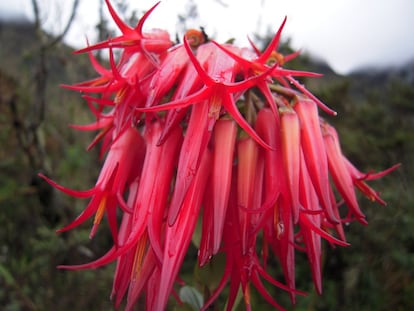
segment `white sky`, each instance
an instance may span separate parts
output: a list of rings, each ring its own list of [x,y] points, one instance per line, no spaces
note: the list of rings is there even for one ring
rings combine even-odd
[[[204,26],[208,34],[219,41],[223,41],[235,36],[239,45],[247,45],[246,37],[258,33],[265,35],[268,29],[276,31],[285,16],[289,17],[284,32],[285,37],[291,38],[293,47],[304,50],[326,61],[339,73],[346,73],[359,67],[377,65],[384,66],[400,64],[414,58],[414,0],[242,0],[193,0],[198,6],[200,21],[188,27]],[[86,36],[94,43],[94,29],[98,14],[98,0],[81,0],[80,10],[77,17],[76,24],[69,36],[69,41],[79,47],[84,46]],[[169,29],[173,38],[178,20],[177,15],[185,13],[185,5],[189,0],[163,0],[146,24],[146,28],[160,28]],[[38,0],[44,8],[52,9],[49,13],[44,15],[45,27],[51,29],[59,29],[57,22],[64,20],[71,0]],[[30,0],[0,0],[0,14],[9,16],[13,11],[30,17],[31,9]],[[157,0],[130,0],[130,8],[139,8],[140,12],[150,8]],[[62,10],[56,3],[64,3],[67,7]]]

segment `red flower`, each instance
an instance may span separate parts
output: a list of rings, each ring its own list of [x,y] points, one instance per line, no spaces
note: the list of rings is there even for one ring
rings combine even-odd
[[[118,245],[118,232],[116,216],[116,206],[124,207],[124,212],[131,213],[131,209],[123,202],[123,194],[128,188],[131,181],[139,174],[140,166],[145,148],[144,141],[140,135],[134,128],[130,128],[118,138],[114,142],[109,151],[104,165],[94,188],[84,191],[77,191],[69,189],[59,185],[42,175],[42,177],[55,187],[64,192],[75,197],[82,198],[92,197],[91,201],[82,213],[71,223],[58,231],[61,232],[69,230],[79,225],[95,214],[93,225],[89,238],[93,237],[105,212],[107,213],[109,223],[115,245]],[[128,150],[131,145],[137,146],[132,150]]]
[[[122,35],[115,38],[110,38],[107,40],[80,50],[76,53],[81,53],[104,48],[115,47],[126,48],[128,56],[132,56],[129,53],[137,51],[142,52],[152,60],[154,59],[152,53],[161,53],[167,50],[172,44],[167,31],[157,29],[147,33],[143,33],[143,29],[144,23],[154,9],[158,6],[160,2],[156,3],[152,8],[148,10],[140,20],[135,28],[130,27],[122,21],[116,13],[109,0],[105,0],[106,4],[113,19],[122,33]]]
[[[111,15],[121,31],[121,35],[77,51],[90,53],[91,64],[100,76],[68,88],[97,96],[83,95],[96,120],[93,124],[73,127],[82,130],[100,130],[90,147],[102,141],[101,156],[107,155],[95,187],[85,191],[70,190],[43,176],[51,185],[72,196],[91,199],[83,212],[71,223],[58,231],[62,232],[77,227],[95,214],[90,237],[94,236],[105,212],[115,244],[106,254],[92,262],[75,266],[60,266],[65,269],[96,268],[116,260],[116,268],[111,296],[117,308],[126,296],[126,310],[132,310],[138,299],[145,294],[146,310],[161,310],[166,307],[169,296],[175,294],[174,286],[198,222],[201,226],[201,239],[195,243],[198,248],[198,264],[205,267],[219,253],[225,253],[226,263],[221,281],[206,300],[203,310],[210,306],[229,282],[228,311],[233,307],[238,292],[241,287],[247,311],[251,309],[251,286],[278,310],[283,309],[270,294],[264,282],[287,291],[293,303],[300,292],[295,287],[295,254],[300,250],[307,254],[316,291],[322,293],[322,239],[339,246],[347,246],[342,223],[356,220],[366,225],[365,217],[359,206],[355,192],[355,187],[371,200],[386,204],[367,183],[396,169],[398,165],[379,173],[361,173],[344,155],[335,129],[319,117],[318,107],[331,114],[335,114],[295,80],[296,76],[318,76],[313,73],[284,69],[283,65],[299,53],[284,56],[276,52],[285,20],[263,54],[252,44],[251,48],[240,48],[234,45],[208,42],[202,31],[190,30],[184,37],[184,43],[173,46],[166,31],[156,29],[144,34],[142,26],[157,4],[143,16],[136,27],[132,28],[122,22],[106,0]],[[286,284],[270,275],[266,270],[272,257],[280,263]],[[109,49],[110,68],[103,68],[90,52],[97,49]],[[117,61],[112,51],[114,47],[122,49]],[[122,213],[122,221],[118,227],[117,213]],[[346,218],[340,209],[349,209]],[[341,197],[346,205],[340,206]]]

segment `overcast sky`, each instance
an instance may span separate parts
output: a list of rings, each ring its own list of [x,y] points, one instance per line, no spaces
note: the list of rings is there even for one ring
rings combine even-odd
[[[291,38],[293,47],[304,50],[326,61],[339,73],[347,73],[357,68],[378,65],[382,66],[397,65],[414,59],[414,0],[235,0],[192,0],[198,4],[199,21],[188,25],[192,27],[204,26],[208,34],[221,42],[235,36],[239,45],[247,45],[247,37],[257,33],[266,34],[268,30],[276,31],[285,15],[288,19],[284,33],[286,37]],[[67,39],[78,47],[83,47],[86,35],[92,43],[95,39],[94,32],[98,14],[98,0],[82,0],[75,26]],[[178,21],[177,14],[184,14],[187,0],[163,0],[146,24],[146,28],[168,28],[174,37]],[[72,0],[37,0],[50,10],[48,14],[44,14],[45,27],[49,29],[59,29],[58,21],[63,21],[68,10],[55,4],[62,3],[69,7]],[[31,16],[31,0],[0,0],[0,12],[2,16],[18,15]],[[137,8],[141,12],[154,4],[156,0],[130,0],[130,7]]]

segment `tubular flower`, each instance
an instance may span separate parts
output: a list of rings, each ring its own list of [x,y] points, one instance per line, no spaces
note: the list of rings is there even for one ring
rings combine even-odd
[[[143,31],[143,24],[157,5],[150,9],[133,29],[119,18],[110,2],[106,1],[110,14],[123,34],[77,51],[89,53],[91,62],[99,77],[66,88],[82,92],[96,121],[88,125],[75,125],[76,130],[100,130],[90,147],[100,143],[104,164],[94,188],[84,191],[71,190],[43,176],[53,186],[71,196],[91,199],[85,209],[75,220],[57,232],[73,229],[94,217],[90,238],[94,236],[105,212],[114,244],[102,257],[88,263],[60,268],[74,270],[100,267],[111,262],[117,262],[111,297],[117,308],[126,298],[126,310],[132,310],[137,301],[145,301],[147,310],[164,310],[171,295],[176,296],[180,270],[191,241],[198,247],[198,264],[202,269],[212,264],[219,253],[224,254],[225,266],[222,277],[215,288],[209,288],[203,310],[209,307],[229,284],[227,310],[231,310],[240,290],[247,310],[251,309],[251,287],[276,309],[283,310],[264,282],[286,291],[294,304],[297,296],[305,294],[295,288],[295,254],[302,251],[307,255],[316,291],[322,293],[322,240],[332,245],[348,246],[342,225],[355,220],[363,224],[368,224],[357,200],[356,188],[370,200],[386,204],[368,183],[393,171],[397,165],[378,173],[360,171],[344,156],[337,131],[319,116],[319,109],[331,114],[336,114],[295,80],[296,76],[318,76],[314,73],[284,69],[283,65],[298,54],[282,55],[276,51],[286,18],[267,48],[262,53],[254,46],[241,48],[234,45],[209,42],[203,31],[189,30],[181,43],[172,44],[167,31],[159,30]],[[99,48],[109,52],[109,64],[107,68],[98,63],[91,53]],[[268,266],[279,263],[284,279],[278,280],[268,272]],[[121,51],[118,59],[114,56],[113,47]]]

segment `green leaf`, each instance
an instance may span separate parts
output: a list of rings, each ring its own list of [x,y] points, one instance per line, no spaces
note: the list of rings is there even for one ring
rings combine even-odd
[[[2,265],[0,265],[0,277],[1,275],[4,279],[6,283],[6,284],[13,285],[15,284],[15,280],[11,273]]]
[[[179,296],[182,301],[190,305],[193,309],[194,310],[200,310],[204,304],[203,297],[201,293],[195,288],[190,286],[184,286],[180,289],[179,294]]]

